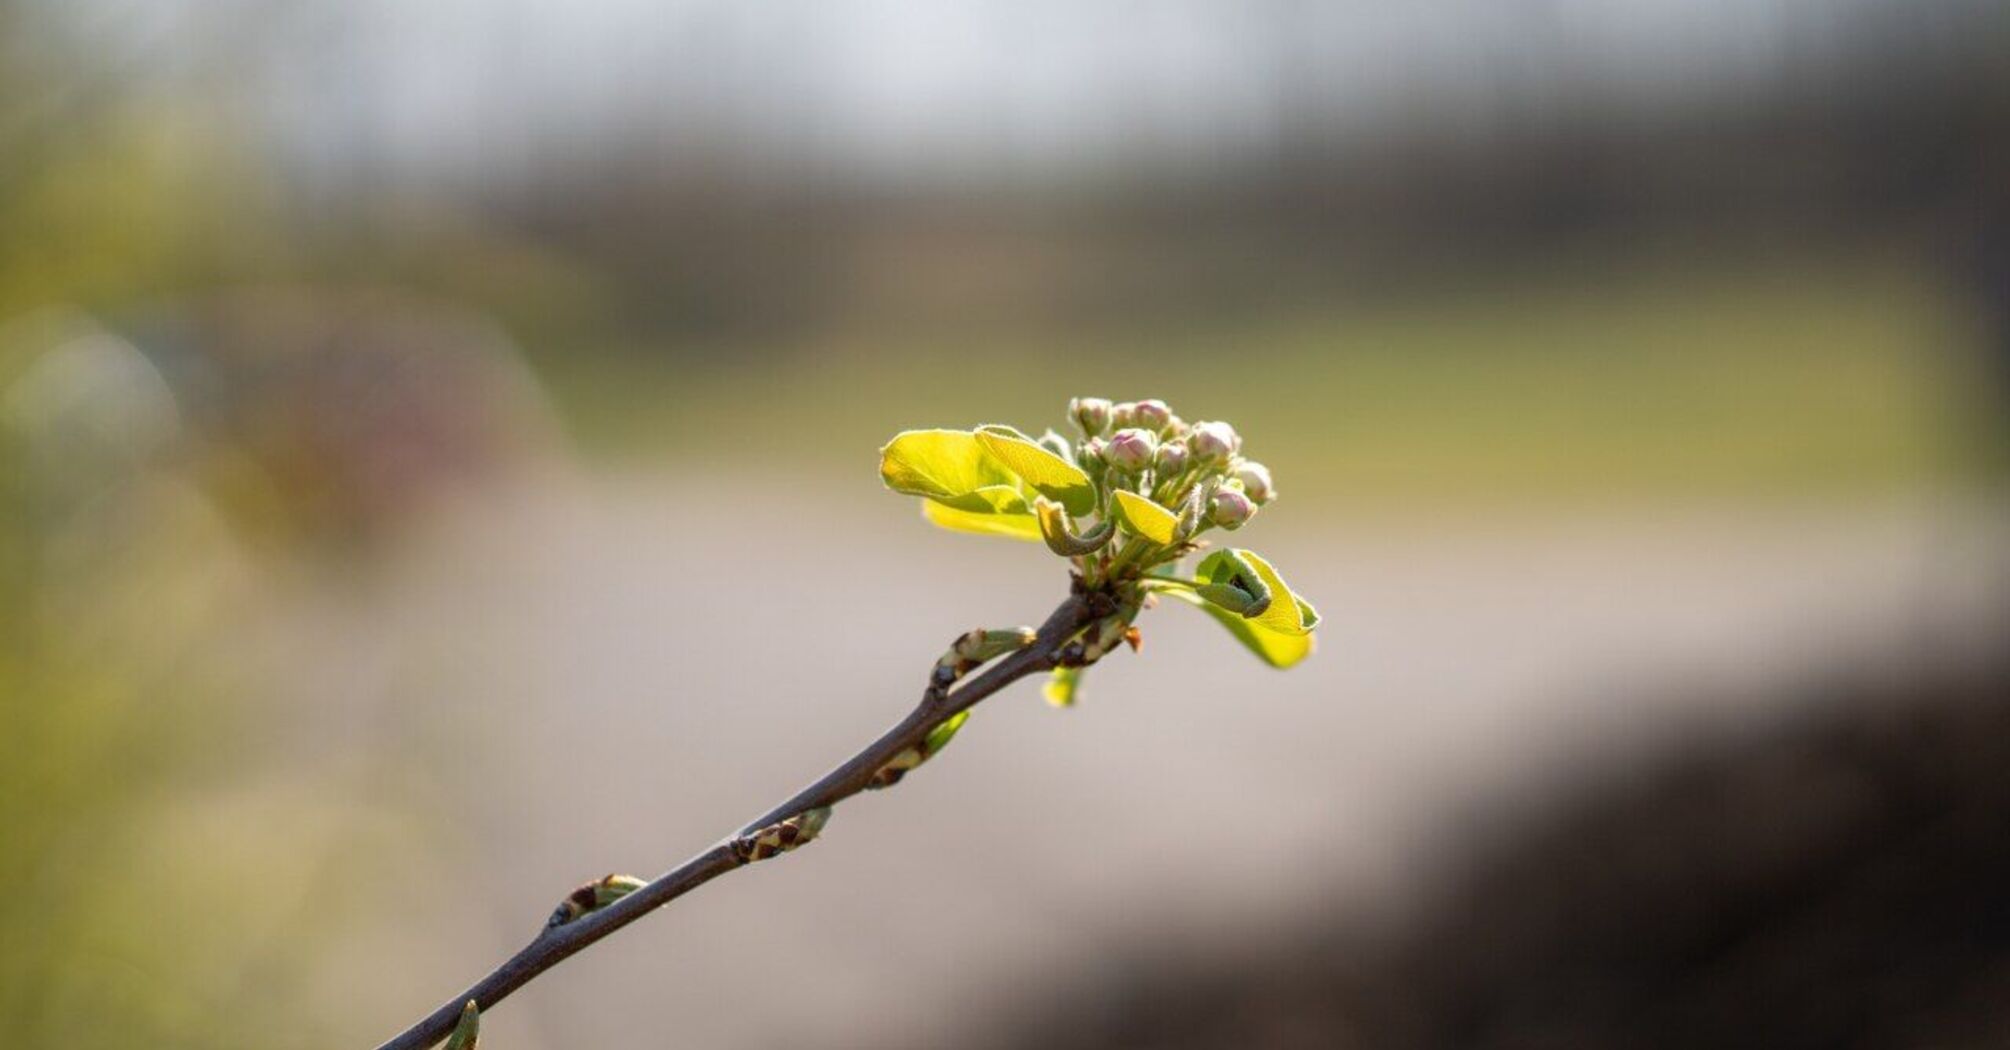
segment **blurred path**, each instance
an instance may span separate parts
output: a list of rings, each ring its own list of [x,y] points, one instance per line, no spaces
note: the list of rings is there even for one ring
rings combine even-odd
[[[1050,711],[1027,684],[983,707],[951,752],[900,790],[847,805],[814,849],[727,879],[557,971],[492,1019],[500,1047],[952,1045],[962,1015],[1033,973],[1096,967],[1125,936],[1147,928],[1192,937],[1289,917],[1291,905],[1347,887],[1364,918],[1395,914],[1446,833],[1575,765],[1615,762],[1677,729],[1737,727],[1784,712],[1696,707],[1697,679],[1751,680],[1887,650],[1894,662],[2004,634],[1982,611],[2009,564],[1993,512],[1924,506],[1645,514],[1545,522],[1450,521],[1424,528],[1345,526],[1323,535],[1260,523],[1247,536],[1326,612],[1320,654],[1289,675],[1266,671],[1191,610],[1163,606],[1144,620],[1147,660],[1119,654],[1091,672],[1077,710]],[[389,880],[451,881],[462,895],[354,932],[354,952],[330,959],[332,983],[367,950],[391,951],[402,967],[370,973],[363,1037],[389,1032],[520,943],[567,888],[612,869],[650,874],[691,853],[825,769],[907,709],[940,647],[966,627],[1038,620],[1058,594],[1059,569],[1039,550],[926,530],[905,501],[844,499],[694,478],[609,477],[527,490],[443,529],[342,606],[305,615],[329,668],[291,700],[312,707],[316,748],[363,755],[420,751],[444,792],[421,802],[455,816],[454,858],[378,856],[367,866]],[[697,499],[746,516],[729,529],[687,520]],[[859,532],[834,548],[818,538],[833,520]]]

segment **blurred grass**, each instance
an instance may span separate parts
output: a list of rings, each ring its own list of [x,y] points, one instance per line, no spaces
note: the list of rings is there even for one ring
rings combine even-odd
[[[871,453],[895,428],[999,420],[1032,427],[1057,423],[1070,393],[1164,397],[1189,418],[1233,418],[1294,499],[1419,509],[1604,498],[1738,498],[1871,493],[1949,484],[1958,473],[1963,329],[1956,307],[1916,268],[1804,260],[1797,265],[1652,267],[1549,273],[1374,305],[1292,310],[1204,326],[1144,320],[1128,330],[1095,332],[858,330],[793,343],[734,349],[690,346],[540,356],[536,362],[585,447],[601,454],[657,461],[693,457],[724,467],[745,464],[847,478],[870,471]]]

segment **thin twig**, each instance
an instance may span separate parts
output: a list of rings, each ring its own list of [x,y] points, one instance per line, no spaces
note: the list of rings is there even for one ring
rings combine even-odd
[[[619,900],[562,925],[547,927],[536,939],[480,981],[377,1049],[382,1050],[424,1050],[446,1037],[470,999],[484,1011],[568,957],[712,879],[746,863],[733,847],[733,840],[811,809],[829,806],[860,792],[875,773],[900,753],[921,743],[933,728],[1025,676],[1054,668],[1060,646],[1096,618],[1096,596],[1075,594],[1058,606],[1039,629],[1034,644],[1007,656],[951,693],[930,687],[919,705],[868,747],[741,830]]]

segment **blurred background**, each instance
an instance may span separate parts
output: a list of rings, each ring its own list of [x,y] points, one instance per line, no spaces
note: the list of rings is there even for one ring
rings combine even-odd
[[[1533,0],[724,4],[627,0],[0,0],[0,1043],[20,1047],[373,1046],[490,968],[584,878],[665,869],[808,781],[905,711],[946,639],[971,626],[1039,621],[1065,582],[1041,551],[931,530],[874,478],[875,449],[902,427],[1059,424],[1068,396],[1164,397],[1185,417],[1233,419],[1285,494],[1246,535],[1326,612],[1318,656],[1279,676],[1176,607],[1145,620],[1145,656],[1109,659],[1066,712],[1024,687],[985,706],[946,760],[839,813],[824,845],[723,881],[550,974],[484,1024],[498,1050],[593,1046],[1999,1046],[2010,1036],[2010,516],[2010,9],[1987,0]]]

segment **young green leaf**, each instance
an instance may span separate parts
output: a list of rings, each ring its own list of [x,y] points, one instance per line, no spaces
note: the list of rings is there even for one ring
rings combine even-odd
[[[1176,515],[1146,498],[1122,489],[1115,491],[1115,502],[1124,519],[1135,533],[1156,544],[1167,547],[1175,543],[1179,522]]]
[[[979,428],[974,437],[983,448],[1032,488],[1059,503],[1073,515],[1086,515],[1095,509],[1096,492],[1090,477],[1077,466],[1015,431],[1003,427],[991,428]]]
[[[1232,548],[1214,552],[1200,562],[1196,569],[1196,577],[1204,584],[1231,584],[1244,563],[1253,569],[1273,599],[1268,606],[1249,620],[1273,632],[1289,635],[1303,635],[1309,633],[1318,620],[1318,615],[1308,602],[1296,595],[1267,561],[1252,551]]]
[[[1184,587],[1156,588],[1171,597],[1196,607],[1219,622],[1244,645],[1270,666],[1282,669],[1291,667],[1314,651],[1315,637],[1309,633],[1284,633],[1270,629],[1260,619],[1248,619],[1211,603]]]
[[[1273,600],[1273,593],[1264,579],[1238,550],[1226,549],[1210,555],[1203,560],[1197,571],[1201,583],[1196,588],[1197,593],[1211,602],[1245,618],[1257,617],[1267,611]]]
[[[468,1000],[465,1004],[456,1025],[443,1050],[477,1050],[479,1034],[479,1011],[475,1000]]]
[[[1057,667],[1051,673],[1049,679],[1042,689],[1043,696],[1049,704],[1055,707],[1069,707],[1075,703],[1078,686],[1085,669],[1076,667]]]
[[[1079,536],[1071,532],[1062,505],[1042,497],[1035,500],[1034,511],[1043,537],[1050,550],[1064,557],[1075,557],[1093,553],[1107,545],[1114,535],[1115,529],[1114,522],[1106,520],[1087,532]]]
[[[1310,631],[1316,628],[1321,618],[1315,607],[1303,597],[1293,594],[1292,598],[1298,608],[1301,621],[1306,630]]]
[[[950,742],[968,719],[970,712],[966,710],[960,712],[933,728],[924,739],[922,749],[924,758],[933,756]]]
[[[1011,469],[990,454],[971,431],[921,430],[900,433],[881,450],[880,473],[885,484],[895,491],[937,500],[954,507],[984,513],[997,512],[987,499],[971,500],[972,495],[982,490],[1002,488],[1018,493],[1021,489],[1020,479]]]
[[[1018,540],[1038,542],[1043,538],[1038,521],[1031,512],[978,512],[960,509],[932,500],[925,499],[920,502],[924,518],[939,527],[949,530],[976,534],[1001,536]]]

